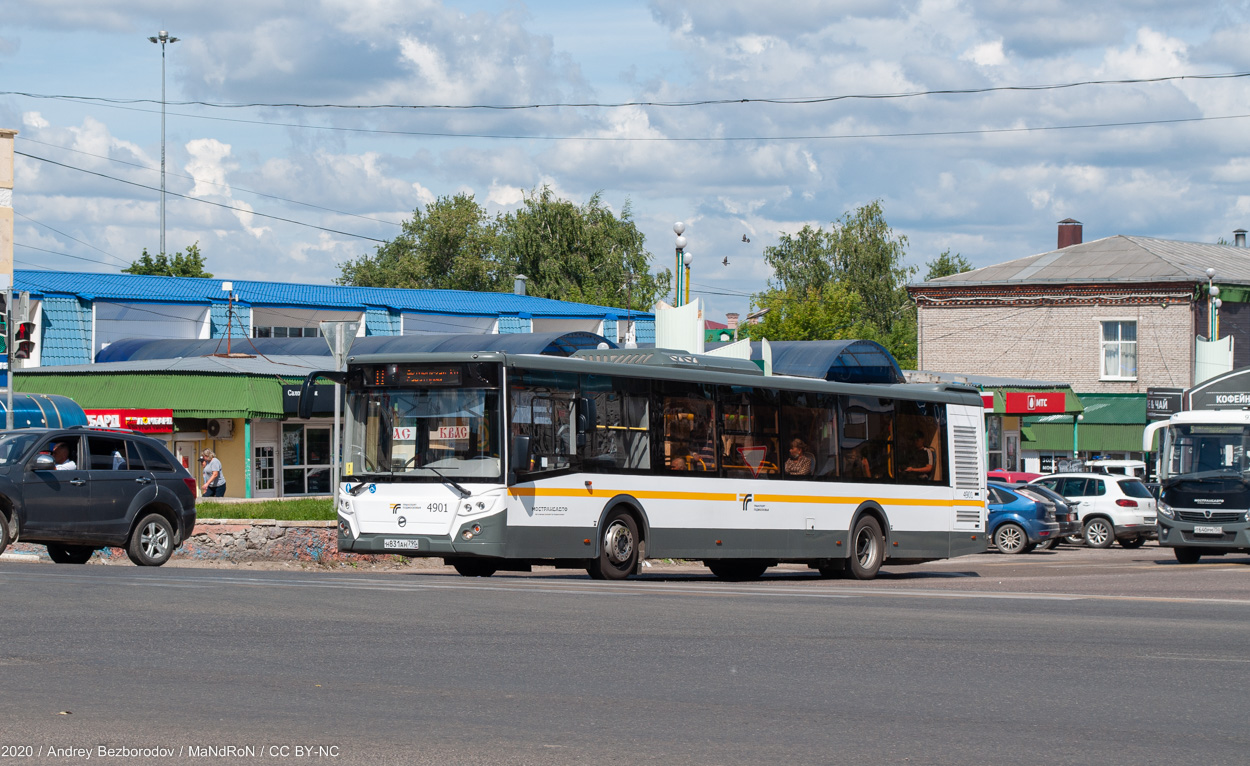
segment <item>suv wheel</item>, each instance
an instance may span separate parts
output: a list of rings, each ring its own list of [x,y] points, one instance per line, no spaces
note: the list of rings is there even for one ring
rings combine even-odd
[[[10,542],[9,523],[9,519],[2,513],[0,513],[0,554],[3,554]]]
[[[64,564],[85,564],[91,557],[96,549],[90,546],[50,544],[46,547],[50,557],[55,563]]]
[[[160,566],[170,558],[174,550],[173,531],[169,521],[158,513],[149,513],[140,520],[133,530],[126,549],[128,557],[137,566]]]
[[[1108,520],[1103,518],[1095,518],[1086,522],[1084,528],[1084,536],[1087,546],[1104,549],[1110,547],[1114,541],[1114,528]]]

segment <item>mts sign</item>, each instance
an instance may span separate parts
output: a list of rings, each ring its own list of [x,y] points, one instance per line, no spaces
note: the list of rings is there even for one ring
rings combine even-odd
[[[1050,392],[1006,392],[1005,397],[1005,412],[1009,414],[1061,413],[1066,412],[1066,398],[1064,392],[1048,391]]]

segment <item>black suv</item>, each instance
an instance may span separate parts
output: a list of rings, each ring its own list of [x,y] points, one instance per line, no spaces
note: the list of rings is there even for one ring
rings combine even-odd
[[[163,565],[195,526],[196,481],[159,441],[130,431],[77,427],[65,429],[26,429],[0,432],[0,553],[13,541],[45,544],[51,558],[58,563],[85,563],[96,549],[109,546],[124,547],[130,560],[141,566]]]

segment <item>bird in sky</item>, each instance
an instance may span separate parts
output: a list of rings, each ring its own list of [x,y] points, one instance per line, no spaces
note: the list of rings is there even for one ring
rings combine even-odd
[[[729,261],[728,257],[727,256],[723,259],[722,263],[724,266],[728,266],[730,262]]]
[[[746,243],[750,243],[751,240],[750,240],[746,234],[745,233],[742,237],[742,242]]]

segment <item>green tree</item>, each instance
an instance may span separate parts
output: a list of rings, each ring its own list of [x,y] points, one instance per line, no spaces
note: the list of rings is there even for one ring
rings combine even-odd
[[[459,194],[453,197],[441,197],[423,211],[418,207],[411,218],[403,223],[402,234],[377,248],[375,253],[341,265],[339,284],[380,287],[457,289],[475,291],[497,291],[510,284],[512,274],[509,266],[498,258],[499,222],[489,216],[471,195]]]
[[[812,288],[803,295],[785,291],[771,290],[757,296],[758,309],[767,310],[758,323],[744,326],[740,333],[753,339],[767,338],[771,340],[823,340],[857,338],[875,339],[877,333],[862,320],[862,300],[845,287],[837,284],[831,284],[822,289]]]
[[[122,270],[122,273],[144,275],[211,278],[213,275],[205,270],[205,258],[200,251],[197,242],[186,248],[185,252],[180,251],[170,256],[164,253],[153,256],[144,247],[141,257]]]
[[[764,259],[775,271],[768,290],[755,296],[754,304],[770,310],[758,328],[749,330],[753,337],[763,336],[776,340],[802,340],[859,338],[878,341],[887,347],[903,366],[916,363],[915,312],[905,287],[917,270],[904,264],[907,237],[895,235],[884,219],[880,201],[874,201],[833,222],[830,229],[804,227],[797,235],[782,235],[778,245],[764,250]],[[776,313],[778,318],[769,323],[769,316]]]
[[[973,268],[967,260],[957,253],[952,256],[948,248],[934,260],[926,263],[928,270],[924,279],[928,281],[969,271]]]
[[[630,203],[626,200],[619,217],[606,207],[597,193],[583,206],[556,197],[548,186],[525,194],[523,207],[501,219],[501,246],[504,260],[515,274],[524,274],[528,279],[528,294],[554,299],[647,310],[663,295],[672,273],[650,274],[649,266],[652,256],[644,247],[645,238],[633,221]]]

